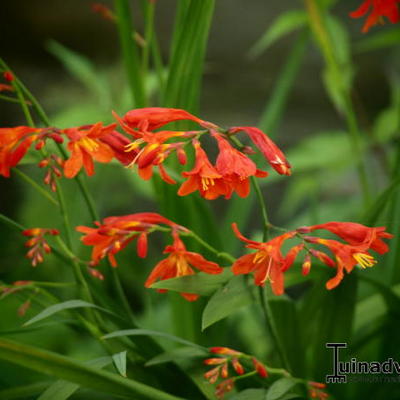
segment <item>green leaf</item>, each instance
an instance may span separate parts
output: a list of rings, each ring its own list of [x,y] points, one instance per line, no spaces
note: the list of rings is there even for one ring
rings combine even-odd
[[[205,348],[201,346],[176,336],[161,332],[151,330],[141,329],[129,329],[127,330],[122,330],[113,332],[103,336],[102,339],[109,339],[118,337],[131,336],[139,335],[140,336],[157,336],[179,343],[190,346],[196,347],[201,349]]]
[[[52,383],[50,382],[40,382],[36,383],[4,389],[0,390],[0,399],[4,400],[25,399],[30,398],[35,395],[40,393],[47,387]]]
[[[272,384],[267,393],[266,400],[278,400],[284,395],[290,391],[297,383],[297,382],[292,379],[288,378],[281,378]]]
[[[251,304],[253,300],[250,290],[245,283],[245,278],[242,276],[235,276],[223,287],[220,288],[209,300],[204,310],[202,317],[202,330],[203,330],[220,320],[235,312],[240,308]]]
[[[179,292],[192,293],[207,296],[213,293],[232,276],[232,272],[227,268],[220,274],[208,274],[201,272],[197,274],[159,281],[153,284],[150,288],[159,289],[165,289]]]
[[[179,398],[131,379],[123,378],[115,374],[90,367],[67,357],[26,345],[4,339],[0,339],[0,359],[2,359],[45,374],[63,379],[97,391],[139,399],[164,400],[178,400]]]
[[[377,33],[373,34],[373,33],[366,35],[363,39],[358,41],[354,46],[356,52],[361,53],[397,45],[400,43],[400,29],[395,28],[393,29],[387,29],[381,30]]]
[[[230,396],[230,400],[266,400],[267,392],[267,390],[263,389],[246,389],[231,397]]]
[[[127,377],[126,373],[127,355],[127,351],[124,351],[113,355],[112,358],[114,364],[118,372],[124,377]]]
[[[186,359],[198,357],[206,357],[209,353],[207,350],[195,347],[181,347],[176,349],[166,352],[160,354],[154,357],[145,364],[146,366],[150,366],[159,364],[167,362],[173,362],[179,359]]]
[[[47,308],[41,312],[31,319],[24,323],[24,326],[27,326],[37,322],[46,318],[58,312],[70,309],[81,308],[95,308],[108,313],[112,313],[108,310],[88,302],[80,300],[70,300],[65,302],[64,302],[53,305]]]
[[[37,400],[65,400],[67,399],[80,388],[80,384],[73,383],[63,380],[58,380],[51,385],[39,396]],[[112,360],[110,357],[103,357],[98,359],[89,361],[90,362],[84,363],[90,366],[101,369],[110,364],[111,364]]]
[[[249,58],[256,58],[263,52],[278,40],[284,36],[306,25],[308,19],[306,11],[301,10],[291,10],[284,13],[277,17],[277,19],[270,25],[266,31],[262,36],[252,47],[249,51]]]

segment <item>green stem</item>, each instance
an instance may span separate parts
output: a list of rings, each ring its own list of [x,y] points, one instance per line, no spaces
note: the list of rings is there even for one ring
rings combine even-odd
[[[15,229],[19,231],[22,231],[26,229],[25,227],[13,220],[2,214],[0,214],[0,221],[4,223],[13,229]]]
[[[16,103],[20,104],[21,103],[20,99],[3,95],[0,94],[0,100],[8,101],[9,102]],[[29,105],[28,102],[27,104]]]
[[[22,179],[28,183],[33,187],[42,195],[53,204],[59,207],[59,203],[45,190],[31,178],[23,172],[17,168],[14,168],[14,170]]]
[[[155,3],[151,1],[146,1],[145,8],[144,13],[145,11],[145,16],[144,20],[145,24],[145,30],[144,34],[145,44],[143,51],[142,58],[142,68],[143,76],[147,78],[147,75],[149,64],[150,51],[152,47],[154,28]]]
[[[264,242],[268,239],[269,231],[270,224],[267,211],[265,202],[259,185],[257,181],[254,176],[251,176],[251,181],[255,190],[256,194],[261,210],[263,222],[263,242]]]

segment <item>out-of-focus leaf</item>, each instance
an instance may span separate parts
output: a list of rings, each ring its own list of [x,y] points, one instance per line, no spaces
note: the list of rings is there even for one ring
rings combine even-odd
[[[257,57],[269,47],[282,37],[290,33],[295,30],[300,28],[306,25],[307,21],[307,13],[302,10],[291,10],[284,13],[277,17],[275,21],[270,25],[266,31],[257,42],[253,45],[249,51],[249,57],[253,58]]]
[[[27,326],[37,322],[46,318],[56,313],[66,310],[78,308],[95,308],[108,313],[112,313],[105,309],[88,302],[80,300],[70,300],[65,302],[64,302],[53,305],[45,309],[34,317],[29,320],[23,326]]]
[[[90,367],[67,357],[26,345],[3,339],[0,339],[0,359],[2,359],[45,374],[63,379],[98,391],[140,399],[163,400],[183,400],[175,396],[171,395],[149,386],[131,379],[123,378],[115,374]]]
[[[392,29],[388,29],[380,30],[375,33],[371,33],[367,35],[364,35],[362,39],[355,43],[354,48],[356,52],[361,53],[379,49],[396,45],[400,43],[400,28],[394,28]]]
[[[281,378],[272,384],[267,393],[266,400],[278,400],[280,399],[294,387],[297,383],[297,382],[292,379],[288,378]]]
[[[196,347],[196,348],[205,349],[205,348],[201,346],[184,339],[180,338],[176,336],[161,332],[151,330],[141,329],[130,329],[126,330],[122,330],[113,332],[103,336],[102,339],[109,339],[118,337],[131,336],[139,335],[140,336],[157,336],[179,343],[189,346]]]
[[[157,289],[164,289],[188,293],[192,293],[207,296],[212,294],[224,284],[228,279],[232,277],[232,272],[227,268],[220,274],[208,274],[200,272],[198,274],[169,279],[156,282],[150,287]]]
[[[47,387],[52,383],[50,382],[38,382],[36,383],[14,387],[9,388],[0,390],[0,399],[3,400],[26,399],[40,393]]]
[[[347,106],[343,94],[347,90],[349,90],[353,76],[353,71],[349,65],[342,65],[340,69],[334,68],[327,66],[323,72],[322,79],[327,92],[332,102],[339,111],[343,112]]]
[[[127,351],[122,351],[122,352],[112,355],[112,359],[115,366],[118,372],[124,377],[127,377],[126,373],[127,355]]]
[[[337,61],[342,65],[348,64],[350,61],[350,39],[347,31],[345,27],[338,18],[336,18],[331,15],[327,15],[326,19],[327,25],[327,29],[332,39],[333,49],[335,53]]]
[[[80,385],[63,380],[58,380],[52,384],[39,396],[37,400],[66,400],[74,393],[79,389]],[[86,364],[94,368],[98,368],[100,369],[106,366],[111,364],[112,360],[110,357],[103,357],[98,359],[89,361]]]
[[[266,400],[267,393],[267,389],[246,389],[236,394],[231,397],[230,396],[230,400]]]
[[[176,349],[166,352],[160,354],[154,357],[145,364],[146,366],[150,366],[159,364],[167,362],[173,362],[179,359],[186,359],[198,357],[204,357],[209,354],[207,350],[195,347],[181,347]]]
[[[250,290],[246,284],[243,276],[235,276],[223,287],[220,288],[209,300],[203,312],[202,319],[202,330],[203,330],[220,320],[226,317],[240,308],[250,304],[253,300]]]

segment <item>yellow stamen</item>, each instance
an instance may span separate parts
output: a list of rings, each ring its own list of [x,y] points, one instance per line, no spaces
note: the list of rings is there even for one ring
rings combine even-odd
[[[259,283],[264,284],[268,279],[272,284],[273,282],[269,275],[270,275],[270,273],[272,265],[272,258],[270,258],[268,262],[268,265],[266,273],[263,279],[263,280]]]
[[[80,145],[87,149],[89,152],[95,151],[98,149],[99,145],[96,141],[92,139],[87,137],[82,137],[84,138],[80,139]]]
[[[212,178],[203,177],[201,178],[202,188],[204,190],[208,190],[209,186],[214,186],[214,179]]]
[[[374,266],[377,262],[374,258],[374,257],[368,254],[364,253],[355,253],[353,256],[353,257],[357,262],[357,264],[361,266],[363,268],[370,267]]]
[[[144,142],[142,139],[139,139],[135,141],[128,144],[124,146],[124,151],[126,152],[130,152],[134,150]]]

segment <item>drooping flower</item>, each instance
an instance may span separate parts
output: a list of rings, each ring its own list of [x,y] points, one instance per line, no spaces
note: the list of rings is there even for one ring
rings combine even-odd
[[[69,142],[67,147],[71,154],[70,158],[64,163],[64,175],[68,178],[72,178],[76,176],[83,166],[88,175],[90,176],[94,174],[94,165],[93,160],[103,163],[108,163],[114,158],[114,152],[110,146],[100,139],[113,134],[116,124],[105,126],[100,122],[92,125],[74,128],[69,128],[62,131],[69,139]]]
[[[145,283],[145,287],[151,287],[152,284],[158,280],[162,280],[189,275],[193,275],[195,272],[192,267],[194,267],[208,274],[219,274],[224,270],[216,263],[207,260],[200,254],[193,252],[187,251],[186,247],[180,238],[177,231],[173,231],[173,237],[174,241],[172,245],[167,246],[164,251],[164,254],[169,254],[169,256],[158,263],[150,274]],[[197,294],[187,293],[181,293],[182,296],[189,301],[195,301],[199,297]],[[167,290],[158,290],[161,292],[165,292]]]
[[[51,248],[44,236],[48,234],[53,235],[59,235],[59,231],[55,229],[35,228],[27,229],[21,233],[25,236],[32,236],[25,244],[26,247],[31,247],[26,256],[26,257],[31,259],[32,266],[35,267],[39,263],[44,262],[44,254],[47,253],[47,254],[51,252]]]
[[[56,180],[62,177],[62,171],[64,167],[64,160],[60,157],[53,154],[45,158],[38,163],[39,168],[46,168],[47,171],[43,180],[46,185],[50,186],[50,188],[54,193],[57,189]]]
[[[232,266],[232,270],[235,275],[242,274],[254,273],[255,284],[259,286],[264,286],[267,281],[269,281],[273,291],[276,295],[280,295],[284,293],[284,272],[290,267],[294,260],[295,253],[302,250],[299,246],[295,251],[285,258],[281,251],[281,247],[286,240],[292,238],[296,235],[296,231],[289,231],[267,242],[258,242],[245,238],[238,229],[235,222],[232,227],[236,236],[241,240],[247,243],[246,247],[258,250],[254,253],[245,255],[236,260]]]
[[[299,228],[297,231],[301,233],[308,233],[317,230],[326,230],[338,236],[345,241],[354,246],[366,245],[380,254],[384,254],[389,250],[388,245],[380,238],[385,238],[389,239],[393,237],[393,235],[387,232],[385,227],[368,227],[359,223],[349,222],[336,222],[331,222]]]
[[[96,222],[97,228],[82,226],[76,227],[76,230],[85,234],[81,239],[85,245],[93,246],[91,258],[91,266],[97,265],[101,260],[107,256],[112,266],[116,268],[117,264],[115,254],[122,250],[134,239],[138,239],[137,244],[137,252],[140,257],[145,257],[147,253],[147,236],[149,232],[155,229],[158,225],[163,224],[171,227],[177,230],[185,230],[187,229],[171,221],[156,213],[138,213],[122,216],[114,216],[105,218],[102,223]]]
[[[264,132],[259,129],[255,127],[233,127],[228,130],[229,134],[234,134],[242,131],[246,132],[252,141],[261,152],[269,163],[279,174],[284,175],[291,175],[291,166],[283,153],[279,148]]]
[[[236,192],[242,198],[247,197],[250,191],[250,184],[249,177],[253,176],[260,177],[265,177],[269,174],[256,168],[255,163],[244,154],[230,145],[229,142],[218,133],[214,133],[213,137],[217,140],[219,148],[219,153],[216,160],[216,169],[222,176],[222,178],[230,189],[230,194],[226,194],[226,199],[230,197],[232,192]]]
[[[307,382],[309,397],[312,399],[324,400],[328,398],[330,396],[323,390],[326,388],[326,384],[317,382],[309,381]]]
[[[359,18],[365,16],[370,10],[370,13],[367,17],[361,32],[367,33],[370,28],[378,23],[384,23],[384,17],[388,18],[390,22],[395,23],[400,22],[400,17],[399,6],[400,0],[364,0],[358,9],[350,13],[351,18]]]
[[[183,196],[187,195],[197,190],[199,191],[200,195],[206,199],[211,200],[215,199],[222,195],[228,198],[231,194],[232,191],[227,183],[223,178],[222,174],[220,174],[210,162],[204,150],[202,149],[199,140],[193,140],[193,145],[195,149],[195,167],[190,171],[181,174],[188,179],[183,183],[178,191],[178,195]]]
[[[44,145],[46,140],[50,138],[59,143],[62,143],[62,137],[56,132],[51,129],[42,129],[25,126],[20,126],[12,128],[0,128],[0,175],[6,177],[10,177],[10,169],[16,166],[26,154],[32,143],[36,142],[36,149],[41,149]]]

